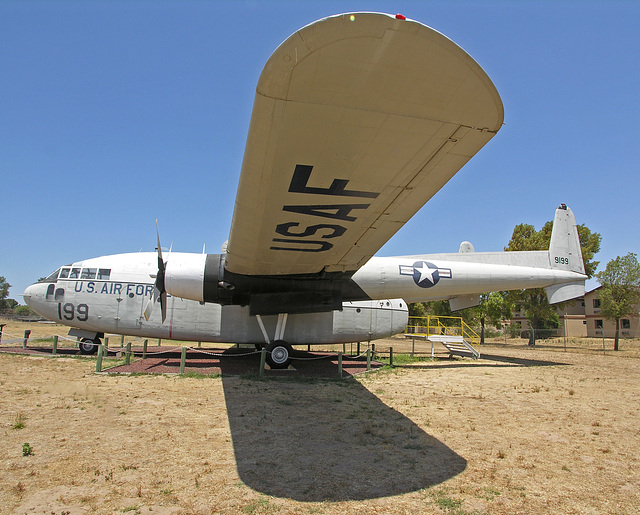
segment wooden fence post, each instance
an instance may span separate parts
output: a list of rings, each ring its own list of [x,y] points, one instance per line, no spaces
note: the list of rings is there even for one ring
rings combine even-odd
[[[142,358],[145,359],[146,357],[148,342],[148,341],[146,338],[143,342],[143,353]]]
[[[127,342],[126,346],[125,357],[125,365],[130,365],[131,347],[131,342]]]
[[[259,377],[263,377],[264,376],[264,372],[266,360],[266,348],[263,347],[261,351]]]
[[[184,374],[185,370],[186,362],[186,353],[187,349],[186,347],[182,347],[181,352],[180,372],[180,374]]]
[[[390,366],[393,366],[393,348],[391,347],[390,346],[389,353]]]
[[[52,354],[54,357],[57,353],[58,337],[58,335],[54,335],[53,339],[52,350]]]
[[[368,347],[366,353],[367,367],[367,371],[370,371],[371,369],[371,349],[369,348]]]
[[[103,351],[104,346],[99,344],[98,349],[96,364],[95,371],[97,373],[101,372],[102,369]]]
[[[338,375],[341,380],[343,377],[343,364],[342,359],[343,357],[341,352],[339,352],[338,355]]]
[[[27,330],[24,331],[24,333],[23,348],[25,349],[27,348],[27,344],[31,331],[27,329]]]

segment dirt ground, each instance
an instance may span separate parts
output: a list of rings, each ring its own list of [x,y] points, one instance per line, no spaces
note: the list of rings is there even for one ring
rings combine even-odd
[[[215,513],[311,513],[324,514],[355,513],[545,514],[549,513],[632,514],[640,512],[640,342],[623,341],[620,353],[612,352],[611,343],[574,341],[544,342],[532,349],[518,340],[484,345],[480,361],[463,358],[446,359],[446,352],[436,348],[436,360],[417,361],[344,380],[275,379],[235,376],[201,377],[95,374],[95,358],[23,356],[0,353],[0,512],[57,514],[108,513],[200,514]],[[67,333],[63,327],[12,323],[5,328],[5,334],[21,334],[28,327],[36,337]],[[411,350],[410,340],[377,341],[377,349]],[[417,349],[430,353],[430,347],[416,343]]]

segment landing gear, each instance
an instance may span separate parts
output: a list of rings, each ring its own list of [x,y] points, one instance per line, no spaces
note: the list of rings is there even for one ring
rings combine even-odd
[[[287,369],[291,361],[292,348],[290,344],[283,340],[275,340],[266,346],[267,353],[266,360],[269,365],[272,369]]]
[[[83,355],[91,355],[96,353],[101,342],[99,338],[91,339],[85,338],[80,341],[79,345],[80,353]]]
[[[292,348],[290,344],[283,340],[288,314],[282,313],[278,315],[275,332],[275,338],[271,341],[260,314],[255,316],[265,341],[265,347],[267,352],[266,361],[272,369],[284,369],[288,367],[291,362]]]

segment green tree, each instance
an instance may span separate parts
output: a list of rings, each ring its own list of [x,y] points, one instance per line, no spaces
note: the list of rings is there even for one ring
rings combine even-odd
[[[607,318],[615,321],[616,332],[615,330],[614,350],[619,351],[619,337],[620,319],[629,316],[638,316],[638,310],[637,305],[640,300],[640,266],[635,253],[629,253],[624,257],[619,256],[607,263],[605,270],[595,275],[601,286],[599,294],[601,302],[601,314]]]
[[[440,317],[448,317],[455,316],[451,309],[450,305],[448,300],[440,300],[438,301],[431,301],[425,303],[427,314]]]
[[[30,306],[22,305],[17,305],[13,307],[13,311],[15,315],[20,316],[30,316],[36,314],[28,307]]]
[[[440,301],[431,301],[410,303],[408,306],[409,316],[414,317],[441,316],[452,316],[452,312],[448,300],[442,300]]]
[[[11,285],[9,284],[4,276],[0,276],[0,309],[3,309],[7,308],[7,303],[6,299],[8,296]]]
[[[534,345],[537,336],[546,337],[552,334],[552,329],[559,327],[559,319],[555,307],[549,305],[544,289],[539,288],[526,290],[507,292],[506,297],[513,305],[521,308],[530,325],[529,344]],[[549,250],[553,221],[548,221],[538,232],[533,225],[525,224],[520,224],[515,227],[510,241],[504,251],[524,251]],[[586,274],[592,278],[599,263],[592,258],[600,251],[601,235],[592,231],[583,225],[578,225],[578,231]]]
[[[485,343],[485,332],[486,322],[498,328],[501,321],[511,317],[511,311],[512,307],[504,294],[500,292],[485,293],[480,295],[480,302],[478,306],[468,309],[474,314],[474,318],[478,320],[481,326],[481,344]]]
[[[440,301],[417,302],[408,304],[409,316],[412,317],[418,317],[410,320],[410,325],[421,326],[426,326],[427,322],[426,317],[432,316],[439,317],[451,317],[452,313],[449,302],[445,299]],[[455,323],[453,319],[443,318],[440,322],[444,325],[452,325]],[[464,316],[461,314],[454,314],[458,316]]]
[[[423,302],[415,302],[413,303],[409,303],[408,306],[409,317],[423,317],[428,316]]]
[[[17,306],[20,304],[15,300],[13,299],[6,299],[2,301],[4,304],[4,309],[8,309],[12,310]]]

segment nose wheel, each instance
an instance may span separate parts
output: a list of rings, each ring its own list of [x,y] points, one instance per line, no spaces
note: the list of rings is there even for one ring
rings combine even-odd
[[[80,353],[83,355],[91,355],[96,353],[101,342],[99,338],[91,339],[85,338],[80,341],[79,346]]]

